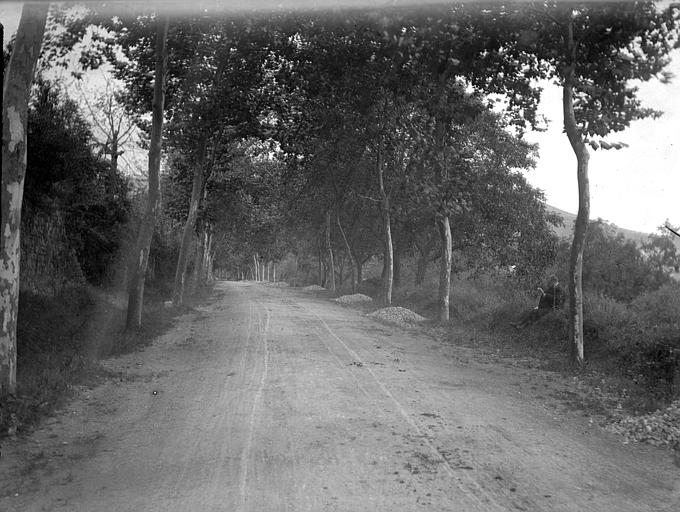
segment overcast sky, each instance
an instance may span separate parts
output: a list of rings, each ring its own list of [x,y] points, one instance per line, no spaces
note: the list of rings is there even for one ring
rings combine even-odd
[[[664,116],[655,120],[637,121],[626,131],[608,138],[612,142],[621,141],[629,144],[628,149],[591,151],[590,167],[591,219],[600,217],[621,227],[651,233],[667,219],[674,225],[680,224],[680,100],[680,52],[675,51],[670,69],[677,76],[668,86],[656,81],[640,85],[640,96],[644,105],[664,111]],[[561,93],[556,86],[547,86],[542,99],[541,111],[551,122],[547,132],[531,132],[527,139],[540,144],[540,158],[537,168],[526,173],[529,182],[545,192],[548,203],[561,209],[575,213],[578,207],[576,173],[576,161],[566,137],[562,132]],[[21,8],[19,2],[1,2],[0,7],[0,21],[5,27],[5,40],[16,31]],[[200,2],[208,5],[212,2]]]

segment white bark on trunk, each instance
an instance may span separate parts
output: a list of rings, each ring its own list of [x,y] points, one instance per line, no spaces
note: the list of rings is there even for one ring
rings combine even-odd
[[[2,214],[0,254],[0,307],[2,315],[0,329],[0,395],[16,393],[16,374],[17,340],[16,335],[19,301],[20,257],[20,227],[27,154],[27,113],[29,94],[42,44],[48,8],[48,3],[38,4],[24,4],[15,42],[15,47],[9,62],[3,87],[2,134],[2,204],[0,210]]]

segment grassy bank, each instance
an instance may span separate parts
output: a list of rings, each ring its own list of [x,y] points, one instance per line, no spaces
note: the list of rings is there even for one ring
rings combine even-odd
[[[61,405],[69,397],[69,390],[73,385],[93,383],[103,375],[97,361],[102,358],[139,349],[170,328],[178,311],[164,307],[162,291],[151,289],[146,292],[141,329],[129,332],[125,330],[126,301],[124,296],[100,289],[87,286],[67,289],[58,298],[22,292],[18,319],[17,396],[0,398],[0,437],[25,433],[43,417]]]
[[[646,413],[667,406],[680,397],[680,314],[680,284],[672,283],[642,295],[627,304],[599,295],[586,294],[584,304],[585,364],[583,368],[575,368],[571,363],[566,309],[555,311],[522,330],[513,329],[509,324],[537,303],[537,297],[523,291],[509,279],[486,275],[475,278],[455,277],[452,283],[451,299],[451,321],[448,329],[449,337],[452,342],[485,349],[503,355],[521,357],[544,369],[562,372],[579,380],[585,389],[591,387],[599,402],[610,402],[612,407],[634,415]],[[396,290],[394,304],[406,307],[431,318],[436,317],[436,303],[434,299],[435,282],[429,282],[419,287],[406,286]]]

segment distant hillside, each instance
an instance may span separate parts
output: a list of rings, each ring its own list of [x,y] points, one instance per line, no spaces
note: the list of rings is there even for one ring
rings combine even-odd
[[[555,232],[560,238],[570,238],[573,234],[573,227],[576,217],[576,215],[557,208],[550,205],[546,205],[549,212],[555,213],[561,216],[564,220],[564,225],[553,228]],[[639,246],[647,242],[650,234],[631,230],[619,227],[614,224],[610,224],[627,239],[633,241]],[[680,238],[676,237],[674,241],[679,251],[680,249]]]

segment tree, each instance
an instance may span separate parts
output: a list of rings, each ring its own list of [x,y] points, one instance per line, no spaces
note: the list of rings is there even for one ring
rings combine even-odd
[[[16,390],[16,334],[19,294],[20,241],[20,228],[23,190],[26,167],[27,133],[27,111],[29,94],[41,48],[48,10],[48,3],[36,4],[26,3],[23,7],[14,47],[4,79],[2,122],[3,130],[2,161],[2,230],[0,252],[1,261],[0,282],[0,303],[2,307],[2,324],[0,328],[0,393],[14,394]]]
[[[128,182],[109,163],[93,153],[94,138],[89,124],[82,115],[78,105],[66,96],[64,91],[56,84],[38,76],[28,111],[28,136],[27,167],[23,198],[23,217],[41,212],[48,216],[58,212],[63,217],[70,247],[75,250],[82,271],[89,282],[100,283],[110,277],[109,266],[114,260],[124,235],[129,213]]]
[[[619,149],[624,145],[603,140],[607,135],[624,130],[633,120],[657,116],[661,113],[643,107],[636,96],[637,88],[629,84],[632,79],[646,81],[658,76],[669,79],[663,70],[668,63],[676,28],[675,7],[661,12],[653,2],[626,2],[588,5],[547,2],[540,5],[519,6],[511,11],[496,11],[488,17],[491,24],[493,15],[507,22],[504,38],[507,42],[507,51],[514,56],[519,64],[559,83],[562,88],[563,119],[565,132],[576,158],[579,203],[569,264],[569,334],[573,350],[573,357],[577,364],[583,364],[583,301],[582,288],[583,260],[590,206],[588,175],[589,145],[594,149]]]
[[[129,284],[129,292],[126,327],[130,329],[138,328],[141,324],[145,279],[148,262],[151,241],[157,216],[160,208],[160,168],[166,74],[167,70],[168,52],[166,43],[169,25],[169,15],[163,15],[156,18],[157,27],[155,52],[156,58],[153,101],[152,106],[152,121],[148,165],[148,199],[143,219],[139,229]]]

